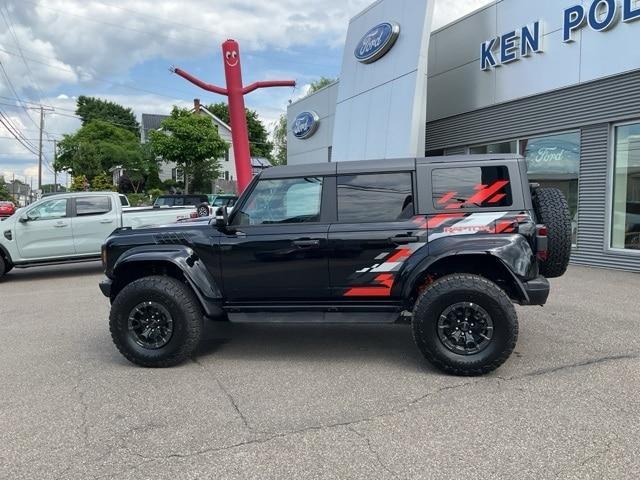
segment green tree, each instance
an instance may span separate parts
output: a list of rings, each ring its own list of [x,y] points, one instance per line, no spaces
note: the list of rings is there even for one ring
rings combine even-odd
[[[209,182],[218,177],[219,163],[217,159],[223,156],[227,148],[227,144],[221,139],[216,128],[208,117],[194,114],[187,110],[174,107],[169,118],[165,119],[161,124],[162,131],[150,131],[150,140],[152,151],[166,161],[175,162],[178,168],[183,170],[185,178],[184,192],[189,194],[189,182],[192,177],[197,182]]]
[[[70,188],[70,191],[75,192],[88,191],[89,183],[85,175],[79,175],[77,176],[73,176]]]
[[[272,160],[273,145],[269,140],[269,136],[268,131],[264,124],[260,119],[256,111],[245,108],[249,137],[251,156],[256,157],[263,157]],[[206,108],[224,122],[230,124],[230,118],[227,104],[222,102],[210,105]]]
[[[12,201],[12,198],[8,190],[7,190],[5,182],[4,177],[0,176],[0,201]]]
[[[103,172],[97,175],[91,180],[90,185],[90,191],[114,191],[115,189],[113,184],[112,177],[107,174]]]
[[[140,126],[132,110],[116,103],[100,99],[94,97],[80,96],[77,101],[76,113],[82,120],[82,124],[85,125],[94,120],[101,120],[126,129],[138,136]]]
[[[160,184],[159,175],[159,162],[155,154],[152,152],[150,144],[142,144],[140,155],[131,156],[126,163],[123,163],[124,175],[121,180],[121,193],[127,193],[132,190],[134,194],[140,193],[142,189],[156,188]]]
[[[275,153],[272,162],[275,165],[287,165],[287,118],[286,114],[282,114],[277,121],[272,134],[273,142],[275,149]]]
[[[335,79],[322,76],[317,80],[313,82],[311,82],[309,90],[307,94],[308,95],[314,93],[319,90],[335,82],[337,80]]]
[[[54,168],[58,171],[71,171],[75,176],[84,175],[90,180],[99,174],[108,172],[112,167],[136,164],[143,155],[138,137],[130,131],[100,120],[93,120],[82,126],[75,134],[65,136],[58,144],[59,149],[57,158],[54,163]]]

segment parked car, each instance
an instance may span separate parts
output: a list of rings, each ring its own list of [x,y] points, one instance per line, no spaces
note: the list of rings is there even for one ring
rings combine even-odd
[[[135,228],[173,223],[183,218],[197,217],[194,206],[168,209],[133,209],[125,207],[126,197],[113,192],[83,192],[81,193],[65,193],[42,199],[22,209],[16,214],[0,224],[0,278],[15,267],[20,268],[56,263],[74,262],[99,259],[103,242],[114,230],[122,227]]]
[[[518,334],[518,321],[514,305],[545,305],[551,288],[547,279],[563,275],[570,259],[571,227],[568,204],[559,190],[528,185],[526,161],[520,156],[497,155],[333,163],[268,169],[259,174],[239,199],[230,216],[217,216],[215,222],[197,221],[133,232],[124,230],[115,231],[102,248],[106,278],[99,286],[111,302],[110,329],[115,346],[129,361],[145,367],[169,367],[192,357],[201,339],[204,318],[221,321],[288,322],[395,322],[409,316],[418,348],[427,359],[444,371],[460,375],[480,375],[498,368],[513,352]]]
[[[220,208],[225,208],[228,215],[231,212],[238,199],[237,195],[227,194],[209,194],[207,204],[203,204],[198,207],[198,215],[201,217],[205,217],[214,216],[218,212]]]
[[[0,219],[4,220],[14,214],[16,210],[14,203],[9,201],[0,201]]]
[[[196,207],[204,203],[208,203],[209,200],[207,195],[192,194],[194,195],[162,195],[157,198],[154,203],[153,206],[157,208],[162,207],[178,207],[191,206]]]

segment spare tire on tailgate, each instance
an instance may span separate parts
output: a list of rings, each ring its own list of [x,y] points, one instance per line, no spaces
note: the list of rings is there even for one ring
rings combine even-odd
[[[571,221],[568,203],[560,189],[540,187],[533,192],[533,203],[538,222],[546,226],[548,231],[548,256],[546,261],[540,261],[540,274],[548,278],[554,278],[562,276],[566,271],[570,260],[572,239]]]

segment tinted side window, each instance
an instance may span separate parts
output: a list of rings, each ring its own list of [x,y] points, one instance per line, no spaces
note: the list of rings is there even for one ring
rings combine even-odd
[[[470,167],[433,169],[432,180],[433,204],[436,209],[443,210],[448,210],[464,208],[491,208],[512,206],[513,200],[508,168],[504,166],[490,166],[486,167]]]
[[[76,200],[76,216],[102,215],[111,211],[111,202],[109,196],[92,196],[90,197],[78,197]]]
[[[232,225],[257,225],[303,223],[320,222],[321,203],[323,178],[309,178],[262,180],[257,184],[243,208],[234,215]]]
[[[412,189],[412,174],[404,173],[349,175],[339,176],[337,185],[338,205],[338,221],[346,223],[386,222],[403,220],[411,218],[414,214],[414,199]]]

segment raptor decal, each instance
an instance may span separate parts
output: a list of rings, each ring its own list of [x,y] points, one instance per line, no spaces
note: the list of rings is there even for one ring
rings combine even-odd
[[[388,252],[381,253],[373,259],[374,263],[355,272],[351,279],[352,286],[343,293],[344,297],[390,297],[398,273],[409,258],[416,252],[434,241],[445,237],[465,235],[488,234],[508,234],[517,232],[520,225],[534,222],[528,213],[500,212],[489,212],[469,213],[457,212],[455,213],[444,213],[431,216],[417,216],[410,221],[419,229],[410,233],[418,238],[417,242],[400,246]],[[484,191],[483,195],[489,198],[496,193],[499,189],[492,188]]]

